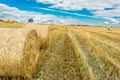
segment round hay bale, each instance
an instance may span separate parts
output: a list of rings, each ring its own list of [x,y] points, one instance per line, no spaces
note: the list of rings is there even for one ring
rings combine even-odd
[[[4,20],[3,22],[5,23],[9,23],[9,20]]]
[[[113,29],[109,27],[106,29],[111,30]]]
[[[35,29],[37,32],[39,38],[40,44],[40,48],[43,49],[47,49],[49,46],[49,41],[50,37],[49,32],[49,26],[47,25],[39,25],[27,24],[27,26],[26,24],[24,28],[27,29]]]
[[[2,22],[7,23],[15,23],[15,21],[11,20],[7,20],[7,19]]]
[[[9,20],[9,23],[14,23],[14,21],[13,20]]]
[[[36,67],[38,58],[39,58],[39,40],[37,34],[35,30],[30,30],[14,29],[9,29],[4,28],[0,29],[0,76],[20,76],[29,77],[29,79],[32,75]]]

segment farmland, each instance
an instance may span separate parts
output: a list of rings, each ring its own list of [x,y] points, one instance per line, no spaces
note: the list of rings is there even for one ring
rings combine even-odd
[[[0,22],[0,28],[22,28],[23,24],[15,23],[10,23]]]
[[[34,70],[30,70],[28,68],[32,68],[29,66],[33,65],[33,61],[31,56],[30,58],[32,59],[26,58],[30,60],[24,60],[24,64],[30,61],[32,61],[32,63],[27,65],[24,69],[22,70],[20,66],[20,70],[25,74],[20,73],[20,75],[13,74],[17,71],[19,72],[19,70],[18,71],[20,65],[16,66],[14,71],[13,71],[14,65],[9,67],[7,64],[7,60],[4,60],[3,59],[2,57],[8,56],[9,53],[13,53],[9,51],[6,55],[1,56],[0,59],[0,64],[3,63],[3,67],[7,66],[9,70],[8,69],[9,72],[2,75],[1,73],[8,70],[0,70],[0,79],[3,80],[31,80],[120,80],[120,28],[112,28],[111,30],[107,30],[109,29],[105,27],[97,27],[71,26],[50,25],[23,25],[19,24],[19,28],[24,30],[25,29],[34,29],[38,35],[34,38],[38,39],[38,43],[36,43],[39,48],[39,51],[34,51],[40,53],[36,57],[37,60],[34,65]],[[20,38],[17,41],[22,38],[17,35],[17,37],[14,37],[15,33],[11,33],[13,39],[14,38]],[[24,72],[24,71],[29,71],[30,75],[28,77]],[[13,24],[11,29],[16,29],[17,26]],[[2,36],[10,34],[6,32],[5,31],[3,35],[0,35],[2,38]],[[3,46],[6,47],[11,45],[7,44]],[[31,47],[35,50],[38,50],[38,48]],[[8,25],[6,25],[5,28],[9,29]],[[17,42],[15,45],[17,48],[17,44],[19,47],[19,42],[18,45]],[[0,50],[0,55],[2,55],[1,48]],[[13,56],[12,59],[15,59],[16,56]],[[0,43],[1,45],[4,41],[2,39],[2,43]],[[21,55],[20,53],[16,53],[16,54]],[[7,53],[4,49],[4,53]],[[6,64],[4,66],[4,62],[5,61]],[[3,32],[0,30],[1,34]],[[26,55],[29,56],[29,53]],[[4,27],[3,25],[1,29]],[[5,59],[9,59],[11,58],[7,58]],[[9,65],[13,63],[11,61],[11,63]],[[14,55],[15,53],[11,54]],[[37,28],[37,29],[34,28],[38,27]],[[7,38],[7,37],[8,36],[4,37]],[[27,70],[23,70],[27,69],[29,70]],[[10,74],[7,73],[11,72],[10,73]]]

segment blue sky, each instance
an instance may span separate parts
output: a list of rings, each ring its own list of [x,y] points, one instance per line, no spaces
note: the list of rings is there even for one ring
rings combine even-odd
[[[109,0],[102,0],[98,1],[94,0],[0,0],[0,19],[12,19],[22,23],[27,22],[27,21],[29,18],[33,18],[34,19],[34,23],[49,24],[72,24],[89,25],[95,25],[104,26],[102,25],[109,26],[120,26],[120,0],[113,0],[115,1]]]

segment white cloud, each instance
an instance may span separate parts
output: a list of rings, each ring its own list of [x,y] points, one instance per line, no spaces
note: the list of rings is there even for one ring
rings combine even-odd
[[[81,9],[85,8],[90,11],[90,14],[91,12],[94,16],[94,17],[98,18],[102,17],[101,18],[108,20],[108,18],[116,19],[113,17],[120,17],[120,0],[36,0],[37,3],[49,4],[53,4],[52,5],[48,7],[51,8],[55,8],[65,10],[83,10]],[[119,24],[119,21],[117,20],[115,21],[110,21],[114,23]],[[114,8],[110,10],[104,10],[107,8]],[[79,16],[81,14],[76,14],[76,13],[74,14]]]
[[[116,24],[120,23],[120,21],[117,19],[112,18],[108,18],[108,19],[112,24]]]
[[[56,10],[51,8],[47,8],[35,7],[38,9],[50,11],[62,13],[70,15],[81,16],[93,18],[99,18],[101,17],[91,16],[85,15],[77,13],[67,12],[68,11]]]
[[[111,24],[107,21],[105,21],[104,24],[109,25],[107,24]]]
[[[79,24],[80,21],[76,19],[66,18],[59,18],[53,15],[46,15],[35,12],[23,11],[20,10],[14,7],[9,7],[9,6],[4,4],[0,4],[0,19],[4,19],[2,20],[6,19],[10,19],[20,22],[24,23],[28,21],[29,18],[33,18],[35,23],[42,23],[47,24],[47,23],[51,24],[49,23],[56,24],[75,24],[73,23],[78,24]]]
[[[107,18],[106,17],[107,21],[103,22],[104,24],[109,25],[114,25],[118,26],[120,23],[120,19],[111,18]]]
[[[115,17],[120,16],[120,6],[115,7],[114,9],[108,10],[100,10],[93,12],[92,13],[97,16],[108,17]]]
[[[36,0],[39,4],[40,2],[46,4],[51,4],[53,5],[48,8],[41,8],[41,9],[54,11],[57,12],[57,11],[63,13],[72,15],[81,16],[91,17],[94,18],[105,18],[106,20],[107,21],[102,23],[107,24],[120,24],[120,18],[117,19],[113,17],[120,17],[120,6],[116,6],[119,5],[120,5],[120,1],[118,0],[113,0],[115,1],[111,0]],[[49,23],[64,24],[86,24],[87,20],[85,23],[83,20],[74,19],[70,18],[58,18],[57,16],[51,15],[46,15],[39,13],[36,12],[22,11],[14,7],[10,7],[10,6],[4,4],[0,4],[0,19],[12,19],[19,22],[28,22],[26,21],[30,18],[33,18],[36,24],[37,23],[47,23],[51,24]],[[94,17],[93,16],[89,16],[83,15],[76,13],[72,13],[65,11],[59,10],[61,11],[57,10],[55,10],[51,8],[56,8],[66,10],[80,10],[84,8],[88,9],[93,15],[94,13]],[[103,10],[106,8],[115,8],[111,10]],[[88,22],[87,24],[92,24]],[[95,26],[97,24],[96,22]],[[116,7],[113,7],[114,6]]]
[[[53,4],[52,5],[48,7],[51,8],[55,8],[65,10],[82,10],[84,8],[90,11],[90,14],[91,12],[94,16],[94,18],[102,18],[106,20],[107,21],[103,21],[103,24],[111,25],[115,24],[113,25],[120,25],[120,18],[114,18],[116,17],[120,17],[120,0],[36,0],[37,3],[49,4]],[[81,16],[81,14],[74,13],[73,15]],[[104,10],[107,8],[112,8],[109,10]],[[93,16],[89,16],[87,17],[91,17]],[[72,14],[71,12],[70,14]]]
[[[93,10],[98,10],[103,9],[107,7],[107,8],[112,7],[115,5],[120,5],[120,1],[118,0],[36,0],[38,3],[51,4],[53,5],[49,7],[53,8],[57,8],[67,10],[81,10],[83,8],[87,8],[88,10],[95,9]]]

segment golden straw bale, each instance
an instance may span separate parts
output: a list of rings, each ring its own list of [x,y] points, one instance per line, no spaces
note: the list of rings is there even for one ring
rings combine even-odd
[[[7,20],[2,21],[5,23],[9,23],[9,20],[5,19]]]
[[[37,34],[35,30],[31,30],[15,29],[1,28],[0,31],[0,76],[22,76],[30,78],[32,75],[36,67],[38,58],[39,58],[39,40]]]
[[[9,20],[9,23],[14,23],[14,21],[13,20]]]
[[[15,23],[15,21],[6,19],[7,20],[2,21],[5,23]]]
[[[37,32],[39,39],[41,48],[43,49],[47,49],[49,46],[49,38],[50,40],[49,31],[49,26],[47,25],[39,25],[27,24],[27,26],[26,24],[24,28],[27,29],[35,29]]]

